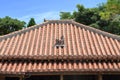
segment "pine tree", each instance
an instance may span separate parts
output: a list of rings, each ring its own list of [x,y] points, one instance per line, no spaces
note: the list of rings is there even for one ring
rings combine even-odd
[[[36,23],[34,19],[35,18],[31,18],[28,23],[27,27],[29,27],[35,25]]]

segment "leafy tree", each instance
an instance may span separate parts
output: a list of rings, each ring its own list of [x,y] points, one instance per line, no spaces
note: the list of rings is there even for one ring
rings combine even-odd
[[[99,29],[100,29],[100,26],[96,23],[92,23],[94,24],[90,24],[89,26]]]
[[[60,15],[60,19],[75,19],[75,21],[88,25],[89,25],[96,22],[96,21],[100,19],[100,17],[98,13],[98,9],[96,8],[91,9],[87,8],[86,9],[83,5],[79,5],[78,3],[77,8],[78,10],[73,12],[73,14],[72,14],[69,12],[61,12]]]
[[[115,16],[119,14],[120,14],[120,0],[107,0],[107,2],[108,3],[104,4],[104,11],[101,11],[100,13],[101,19],[106,19],[107,20],[111,19]]]
[[[107,0],[107,3],[103,3],[98,6],[99,7],[91,8],[86,8],[82,5],[78,4],[77,7],[77,11],[75,11],[71,14],[70,12],[65,12],[59,14],[63,16],[60,16],[60,19],[69,19],[71,18],[80,23],[91,26],[92,27],[106,31],[111,33],[120,35],[120,0]]]
[[[104,31],[107,31],[108,33],[108,28],[110,21],[108,20],[104,20],[102,19],[96,22],[100,27],[98,28]]]
[[[0,18],[0,35],[8,34],[8,33],[16,31],[22,29],[24,26],[25,28],[25,22],[23,21],[19,21],[21,20],[14,19],[8,16],[7,16],[3,18]]]
[[[108,31],[112,33],[120,35],[120,15],[117,15],[110,23],[108,27]]]
[[[70,12],[60,12],[60,19],[72,19],[73,17]]]
[[[27,27],[29,27],[35,25],[36,23],[34,19],[35,18],[31,18],[28,23]]]
[[[111,12],[113,14],[120,14],[120,0],[108,0],[106,6],[106,10]]]
[[[89,25],[96,22],[96,21],[100,19],[100,17],[98,13],[98,9],[94,8],[90,9],[91,8],[86,8],[82,5],[77,5],[77,7],[78,11],[75,11],[73,14],[74,18],[75,16],[75,21],[88,25]]]

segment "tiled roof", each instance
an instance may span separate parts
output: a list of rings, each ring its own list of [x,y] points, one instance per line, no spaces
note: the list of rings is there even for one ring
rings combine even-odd
[[[52,61],[44,62],[38,62],[40,61],[36,62],[38,61],[34,62],[16,62],[18,61],[11,62],[13,61],[9,62],[8,61],[4,62],[0,62],[0,74],[20,74],[35,73],[35,72],[40,73],[47,72],[45,73],[49,72],[53,73],[58,72],[60,73],[65,72],[65,73],[70,72],[82,72],[80,73],[89,72],[90,70],[91,74],[93,72],[103,72],[101,73],[108,72],[120,72],[120,62],[50,62]]]
[[[42,73],[45,72],[86,72],[90,71],[94,72],[98,71],[103,72],[120,72],[120,37],[103,31],[98,30],[93,28],[73,21],[67,20],[52,20],[50,21],[42,23],[44,24],[36,25],[34,26],[26,29],[14,32],[7,35],[3,36],[0,37],[0,74],[24,74],[34,72]]]
[[[34,27],[29,28],[19,31],[13,33],[0,37],[0,59],[22,59],[20,58],[29,59],[117,59],[115,58],[120,59],[120,37],[115,35],[92,28],[88,26],[83,25],[73,21],[52,20],[54,21],[49,21],[42,24],[33,26]],[[63,37],[64,35],[64,46],[62,49],[61,47],[57,48],[55,47],[56,39],[60,39],[62,35]]]

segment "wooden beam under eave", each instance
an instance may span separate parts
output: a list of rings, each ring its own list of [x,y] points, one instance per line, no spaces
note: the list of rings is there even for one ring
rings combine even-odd
[[[63,75],[60,75],[60,80],[63,80]]]
[[[19,79],[20,80],[24,80],[24,76],[20,76]]]
[[[98,74],[98,80],[102,80],[102,74]]]
[[[22,80],[22,77],[19,77],[19,80]]]

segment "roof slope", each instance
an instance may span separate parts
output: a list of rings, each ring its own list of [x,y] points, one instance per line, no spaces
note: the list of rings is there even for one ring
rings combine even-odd
[[[87,75],[89,71],[91,73],[98,72],[107,73],[108,75],[108,72],[115,73],[113,72],[118,73],[120,72],[120,62],[70,62],[72,61],[66,62],[61,62],[63,61],[57,62],[52,62],[50,61],[46,62],[48,61],[43,62],[39,61],[27,62],[16,61],[12,62],[5,61],[1,62],[0,63],[0,74],[20,74],[35,73],[39,73],[37,74],[43,73],[41,74],[46,73],[58,73],[56,72],[61,73],[68,73],[72,74],[69,72],[76,73],[83,73],[87,72]]]
[[[112,59],[120,59],[120,37],[112,34],[95,29],[73,21],[67,20],[52,20],[39,25],[38,25],[22,30],[0,37],[0,59],[37,59],[41,60],[50,59]],[[56,39],[60,39],[62,35],[63,37],[64,35],[64,47],[58,47],[60,48],[55,47]]]

